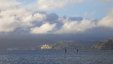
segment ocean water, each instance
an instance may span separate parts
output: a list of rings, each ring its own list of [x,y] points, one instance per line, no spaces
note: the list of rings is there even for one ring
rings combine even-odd
[[[64,50],[44,50],[40,51],[0,51],[0,64],[113,64],[113,51],[92,51],[80,50],[77,54],[77,52],[73,50],[69,51],[66,53],[65,54]]]

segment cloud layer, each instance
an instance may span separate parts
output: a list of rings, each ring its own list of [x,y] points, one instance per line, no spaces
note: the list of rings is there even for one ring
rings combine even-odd
[[[0,0],[0,31],[1,33],[18,32],[18,31],[23,32],[27,32],[31,34],[72,34],[83,33],[89,30],[92,30],[96,28],[104,27],[104,29],[108,28],[113,29],[113,10],[106,16],[103,18],[97,21],[85,18],[79,17],[59,17],[57,14],[53,13],[40,12],[36,11],[29,10],[24,7],[21,6],[21,3],[15,0]],[[82,0],[56,0],[58,1],[54,0],[38,0],[38,7],[40,7],[40,9],[49,9],[58,8],[62,8],[68,5],[73,5],[71,4],[80,3],[84,1]]]
[[[31,33],[36,34],[45,34],[53,30],[54,30],[55,26],[55,24],[46,23],[44,24],[39,27],[35,27],[31,28]]]
[[[46,10],[60,8],[65,8],[63,7],[67,6],[80,3],[84,1],[85,0],[38,0],[38,5],[39,9]]]

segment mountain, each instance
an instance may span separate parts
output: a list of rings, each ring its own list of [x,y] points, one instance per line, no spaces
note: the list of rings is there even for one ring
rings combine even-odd
[[[95,49],[106,50],[113,50],[113,39],[108,40],[99,42],[95,45],[94,46]]]

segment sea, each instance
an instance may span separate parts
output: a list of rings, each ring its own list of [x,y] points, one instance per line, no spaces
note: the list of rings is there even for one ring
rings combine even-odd
[[[67,52],[66,52],[63,50],[33,50],[35,51],[31,50],[21,51],[17,50],[19,51],[0,51],[0,64],[113,64],[113,51],[111,50],[92,50],[94,51],[90,50],[79,50],[78,52],[75,50],[67,50]]]

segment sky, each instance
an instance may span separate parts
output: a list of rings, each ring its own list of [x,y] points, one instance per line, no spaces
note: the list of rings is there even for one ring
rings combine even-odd
[[[15,33],[39,34],[69,34],[88,33],[87,31],[91,32],[93,35],[93,31],[95,30],[98,32],[109,33],[105,31],[107,30],[111,32],[112,30],[113,32],[113,0],[0,0],[0,33],[6,33],[4,34],[11,33]],[[100,32],[99,30],[100,28]]]
[[[113,8],[113,5],[110,0],[110,2],[105,1],[105,2],[101,0],[100,1],[96,0],[87,0],[80,3],[74,4],[72,4],[68,6],[68,4],[65,6],[56,10],[53,6],[54,9],[51,9],[47,12],[51,13],[54,12],[52,13],[56,13],[61,16],[66,16],[64,15],[69,16],[80,16],[84,17],[87,16],[85,17],[89,16],[93,17],[95,19],[99,19],[105,16],[109,11],[109,10]],[[25,4],[31,5],[37,2],[36,0],[27,0],[29,1],[24,0],[20,0],[25,7],[27,5]],[[47,2],[49,1],[44,0]]]
[[[81,43],[83,42],[87,42],[87,44],[86,45],[92,42],[109,39],[113,38],[113,0],[0,0],[0,49],[15,47],[33,47],[39,45],[37,44],[49,43],[59,41],[72,41],[76,42],[76,41]]]

